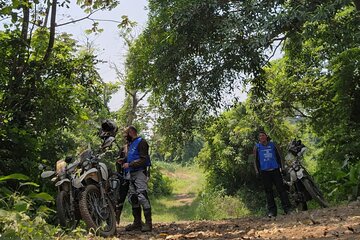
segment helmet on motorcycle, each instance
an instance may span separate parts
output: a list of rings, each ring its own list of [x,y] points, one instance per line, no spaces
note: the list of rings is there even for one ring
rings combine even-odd
[[[100,134],[98,135],[102,138],[105,138],[110,136],[115,137],[117,133],[118,129],[116,125],[113,121],[107,119],[107,120],[102,121]]]

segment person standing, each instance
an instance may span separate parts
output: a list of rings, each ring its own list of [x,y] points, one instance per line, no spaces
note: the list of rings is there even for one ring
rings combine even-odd
[[[255,162],[255,170],[256,174],[261,176],[262,183],[263,183],[267,201],[268,217],[277,217],[277,207],[275,202],[273,188],[274,184],[280,197],[281,203],[283,209],[285,214],[290,213],[291,209],[291,205],[289,200],[288,195],[283,185],[283,179],[281,174],[281,170],[283,165],[281,159],[278,149],[274,142],[272,142],[268,136],[264,131],[260,131],[258,137],[260,142],[256,144],[254,148]]]
[[[150,163],[149,152],[149,148],[148,144],[145,139],[144,139],[137,135],[139,134],[134,126],[128,126],[124,132],[124,136],[129,143],[129,146],[127,156],[127,162],[122,165],[126,172],[131,175],[130,176],[129,194],[128,199],[132,206],[132,212],[134,219],[133,223],[125,227],[125,230],[128,231],[140,230],[144,232],[152,231],[152,220],[151,205],[148,196],[148,182],[149,172],[148,168],[151,164]],[[145,224],[142,226],[141,215],[141,206],[144,213],[145,220]]]

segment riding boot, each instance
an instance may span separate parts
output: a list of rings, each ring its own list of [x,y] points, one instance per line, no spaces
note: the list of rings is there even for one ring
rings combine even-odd
[[[288,213],[292,212],[292,207],[286,191],[281,191],[283,192],[279,192],[281,202],[282,206],[283,209],[285,214],[290,214]]]
[[[143,232],[147,232],[152,231],[152,223],[151,208],[147,209],[144,209],[144,211],[145,223],[141,230]]]
[[[139,207],[135,208],[132,208],[132,213],[134,218],[134,222],[131,224],[126,226],[125,229],[127,231],[131,231],[140,230],[142,229],[141,214],[141,208]]]
[[[118,206],[117,205],[115,211],[116,217],[116,221],[118,225],[120,222],[120,216],[122,212],[123,206],[123,204],[122,204]]]

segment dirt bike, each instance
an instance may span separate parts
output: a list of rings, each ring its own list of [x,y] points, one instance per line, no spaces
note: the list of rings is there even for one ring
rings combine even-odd
[[[304,152],[306,149],[305,145],[302,144],[301,140],[293,140],[289,145],[287,154],[285,158],[286,163],[287,167],[287,174],[285,179],[284,177],[284,183],[289,193],[290,198],[294,201],[296,206],[302,204],[302,210],[308,210],[307,202],[312,199],[316,201],[321,207],[328,207],[328,203],[326,202],[322,193],[306,169],[301,163],[303,156]]]
[[[114,172],[110,174],[109,182],[110,184],[110,190],[108,194],[108,195],[114,205],[115,211],[116,220],[119,225],[120,222],[120,216],[122,212],[123,206],[128,192],[129,186],[129,180],[125,179],[125,174],[122,172]]]
[[[80,168],[73,181],[74,188],[82,189],[79,201],[79,208],[81,216],[89,229],[95,230],[97,234],[105,237],[114,235],[116,231],[116,222],[114,208],[110,199],[108,196],[109,182],[109,172],[107,167],[104,163],[100,162],[105,153],[95,154],[90,148],[81,154],[80,159]],[[115,139],[114,137],[109,137],[104,140],[101,149],[104,150],[111,146]]]
[[[80,189],[74,188],[72,184],[72,180],[74,179],[75,171],[79,164],[78,160],[70,164],[72,158],[68,157],[64,160],[60,160],[56,162],[56,167],[55,171],[44,171],[41,175],[42,178],[46,178],[54,176],[51,181],[55,182],[55,185],[58,189],[58,193],[56,199],[56,209],[58,219],[61,226],[65,228],[74,229],[77,225],[81,219],[78,202],[79,204]]]

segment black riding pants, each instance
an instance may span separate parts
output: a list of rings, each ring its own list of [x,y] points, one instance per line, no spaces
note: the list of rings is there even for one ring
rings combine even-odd
[[[277,207],[275,202],[273,189],[273,185],[275,185],[277,191],[280,197],[282,207],[285,212],[286,212],[290,209],[291,205],[286,191],[283,184],[283,180],[279,169],[273,169],[275,170],[267,171],[262,171],[261,174],[262,180],[264,187],[266,195],[267,201],[267,205],[268,211],[277,214]]]

